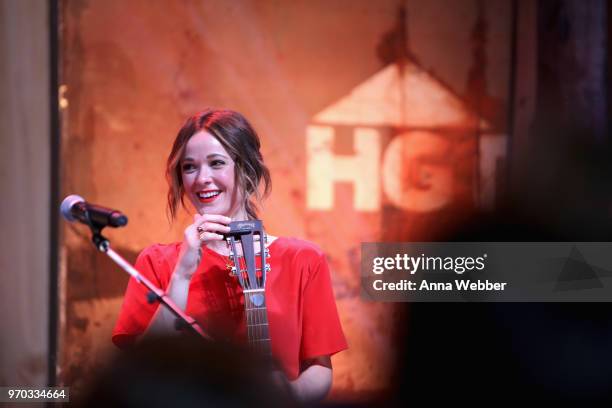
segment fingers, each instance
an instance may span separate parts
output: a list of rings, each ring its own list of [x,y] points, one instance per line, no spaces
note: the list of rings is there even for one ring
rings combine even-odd
[[[222,215],[210,214],[206,214],[202,215],[196,214],[193,226],[195,226],[199,240],[202,242],[214,240],[223,240],[223,233],[229,232],[230,228],[227,224],[231,223],[231,218]]]
[[[212,222],[203,222],[203,223],[197,226],[196,229],[198,233],[211,232],[215,232],[226,233],[230,231],[230,227],[229,226],[218,223]]]
[[[203,232],[199,233],[199,240],[202,242],[217,240],[223,240],[223,235],[217,234],[218,233],[206,232]]]
[[[194,223],[195,225],[199,225],[204,222],[215,222],[221,224],[227,225],[231,222],[231,218],[226,216],[215,214],[206,214],[202,215],[198,214],[194,214]]]

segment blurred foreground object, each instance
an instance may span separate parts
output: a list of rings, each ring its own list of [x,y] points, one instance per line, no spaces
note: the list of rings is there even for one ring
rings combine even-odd
[[[274,382],[267,359],[241,348],[228,344],[203,341],[194,337],[161,337],[147,340],[115,356],[113,360],[90,385],[89,390],[79,402],[78,406],[87,407],[125,407],[146,406],[150,408],[176,406],[184,408],[195,407],[240,407],[245,406],[286,407],[297,406],[288,393]]]

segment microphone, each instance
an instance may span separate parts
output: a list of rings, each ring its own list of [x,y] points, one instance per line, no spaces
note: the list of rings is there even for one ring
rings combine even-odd
[[[121,227],[126,225],[128,221],[127,217],[119,211],[88,203],[80,196],[75,195],[69,195],[62,201],[60,208],[62,214],[65,219],[70,222],[78,221],[87,225],[91,223],[95,224],[99,227],[111,226],[112,227]]]

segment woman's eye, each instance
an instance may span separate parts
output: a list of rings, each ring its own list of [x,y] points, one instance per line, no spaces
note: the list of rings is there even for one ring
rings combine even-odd
[[[221,160],[213,160],[210,164],[212,167],[217,168],[223,166],[225,163],[225,161]]]
[[[186,172],[190,171],[196,168],[195,167],[193,164],[189,163],[185,163],[184,165],[183,163],[182,169],[185,173]]]

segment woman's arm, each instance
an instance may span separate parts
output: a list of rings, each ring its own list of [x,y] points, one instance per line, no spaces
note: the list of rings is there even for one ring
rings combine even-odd
[[[166,289],[166,295],[176,304],[178,308],[184,311],[186,308],[189,288],[191,275],[193,271],[181,265],[181,262],[177,262],[175,269],[172,274],[168,287]],[[149,325],[144,335],[162,335],[177,334],[181,332],[175,329],[176,316],[165,307],[159,304],[158,308]]]
[[[322,400],[327,395],[331,388],[332,382],[332,368],[330,356],[322,356],[307,361],[302,364],[306,367],[300,374],[296,380],[290,382],[291,389],[298,400],[302,402],[314,402]]]
[[[195,214],[194,222],[185,229],[184,236],[177,262],[166,291],[166,295],[182,310],[186,310],[190,282],[202,259],[202,246],[208,242],[222,240],[223,236],[218,233],[229,232],[227,224],[232,220],[228,217],[220,215],[205,215]],[[181,333],[175,329],[176,317],[165,307],[160,304],[144,335],[155,334],[166,334]]]

